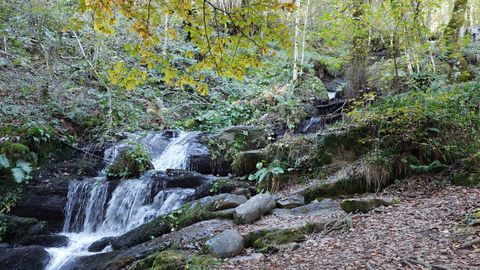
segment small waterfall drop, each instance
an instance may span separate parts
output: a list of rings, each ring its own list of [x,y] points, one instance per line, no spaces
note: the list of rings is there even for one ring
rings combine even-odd
[[[108,194],[108,182],[101,178],[96,178],[92,181],[72,181],[69,186],[66,209],[65,213],[66,213],[65,221],[63,229],[64,232],[95,232],[103,219],[104,210]]]
[[[188,169],[188,152],[190,147],[192,143],[192,139],[199,134],[195,132],[180,132],[176,138],[173,138],[171,142],[159,157],[153,159],[152,163],[156,170],[179,169]]]
[[[95,254],[87,251],[90,244],[104,237],[111,236],[118,236],[147,222],[158,216],[166,214],[180,207],[194,193],[195,189],[175,188],[167,188],[153,176],[155,172],[149,171],[137,179],[122,180],[117,186],[112,186],[116,182],[110,182],[100,171],[98,177],[81,181],[72,181],[69,185],[65,215],[63,234],[70,238],[69,245],[65,247],[47,249],[52,258],[46,270],[57,270],[77,257]],[[188,148],[193,147],[191,142],[198,133],[176,132],[151,134],[138,140],[150,151],[153,161],[156,170],[177,169],[188,169]],[[121,143],[106,150],[105,156],[114,157],[129,144]]]

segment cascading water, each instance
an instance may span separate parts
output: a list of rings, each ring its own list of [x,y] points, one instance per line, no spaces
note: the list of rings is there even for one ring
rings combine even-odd
[[[177,188],[167,189],[152,176],[155,173],[151,171],[146,173],[137,179],[124,180],[117,185],[109,198],[109,185],[113,184],[102,176],[82,181],[72,181],[69,186],[68,199],[65,211],[65,221],[62,235],[69,237],[69,243],[67,247],[47,249],[51,256],[51,260],[46,270],[58,270],[76,257],[95,254],[87,251],[90,244],[104,237],[120,235],[151,220],[156,217],[177,209],[194,193],[194,189],[185,189]],[[192,144],[192,140],[198,133],[181,132],[175,137],[171,138],[162,134],[150,135],[140,140],[147,147],[154,158],[153,163],[156,170],[177,169],[186,169],[188,165],[188,150]],[[118,153],[120,147],[125,147],[123,143],[106,151],[105,155],[113,159]]]
[[[153,159],[152,164],[156,170],[179,169],[188,169],[188,158],[184,158],[187,156],[190,145],[190,143],[194,137],[199,134],[195,132],[180,132],[177,138],[174,138],[172,142],[167,147],[159,157]]]

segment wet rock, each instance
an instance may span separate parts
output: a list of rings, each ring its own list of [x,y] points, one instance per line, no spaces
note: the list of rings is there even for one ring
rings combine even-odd
[[[163,217],[159,217],[132,230],[131,230],[124,234],[115,238],[112,242],[112,249],[117,250],[123,249],[137,245],[145,242],[149,240],[153,237],[157,237],[167,233],[171,231],[171,226],[165,221]]]
[[[338,202],[334,201],[330,199],[325,199],[321,201],[320,202],[316,201],[306,205],[294,208],[290,211],[290,214],[295,215],[325,215],[331,213],[331,212],[342,211]]]
[[[190,226],[180,229],[150,240],[144,243],[133,246],[121,251],[115,251],[98,254],[90,256],[85,256],[78,258],[62,268],[61,270],[82,270],[86,269],[93,270],[115,270],[122,269],[133,262],[139,260],[155,253],[166,250],[174,243],[184,249],[198,247],[199,243],[207,239],[214,237],[215,233],[232,227],[232,221],[213,219],[196,223]]]
[[[356,199],[349,199],[343,200],[340,204],[341,208],[346,212],[349,213],[366,213],[370,211],[375,208],[382,206],[387,206],[391,205],[395,203],[395,200],[391,198],[360,198]]]
[[[105,237],[101,239],[97,241],[96,241],[89,246],[88,249],[89,252],[99,252],[106,248],[107,246],[112,244],[113,240],[115,240],[116,237]]]
[[[0,214],[0,219],[6,223],[6,231],[2,238],[5,241],[12,244],[13,243],[17,244],[34,236],[47,233],[47,222],[39,221],[34,218],[16,217],[18,216],[6,215]]]
[[[162,236],[172,231],[178,230],[204,220],[230,217],[230,215],[217,211],[210,211],[207,207],[203,207],[198,201],[185,204],[179,209],[165,216],[158,217],[122,235],[115,238],[112,242],[112,250],[118,250],[125,249],[148,241],[153,238]]]
[[[60,247],[67,246],[69,241],[68,237],[63,235],[56,235],[52,234],[50,235],[37,235],[26,238],[22,240],[19,244],[26,246],[29,245],[36,245],[44,247]]]
[[[2,269],[21,270],[44,269],[47,265],[50,259],[49,255],[43,247],[37,246],[27,246],[23,247],[11,248],[0,249],[0,260]]]
[[[235,222],[238,224],[246,223],[250,223],[260,218],[264,214],[268,213],[275,207],[276,203],[276,197],[267,192],[263,194],[259,194],[251,198],[245,203],[239,206],[235,209],[234,218]]]
[[[205,245],[213,256],[221,258],[232,257],[240,254],[244,247],[244,238],[240,235],[238,231],[234,230],[226,230],[206,242]]]
[[[251,182],[244,181],[240,181],[235,179],[223,178],[219,178],[219,179],[202,184],[201,186],[197,188],[193,197],[197,199],[218,194],[226,193],[230,193],[235,190],[239,188],[244,189],[248,189],[250,194],[255,194],[255,188]]]
[[[156,181],[164,183],[162,185],[163,188],[196,188],[206,183],[210,182],[214,180],[212,177],[200,174],[200,173],[182,170],[168,170],[165,172],[156,172],[151,175]]]
[[[24,217],[34,218],[48,222],[48,231],[61,231],[62,229],[65,217],[64,209],[67,202],[68,186],[72,176],[64,176],[40,181],[34,181],[28,185],[22,198],[12,210],[11,214]]]
[[[281,208],[285,208],[289,209],[297,207],[305,204],[305,200],[303,196],[300,194],[296,194],[291,196],[281,198],[277,201],[277,205]]]

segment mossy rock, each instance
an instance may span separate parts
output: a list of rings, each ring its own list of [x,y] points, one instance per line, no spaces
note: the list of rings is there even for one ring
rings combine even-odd
[[[469,187],[478,186],[480,183],[480,173],[474,173],[465,172],[457,174],[453,177],[452,182],[454,185],[461,186]]]
[[[393,200],[378,198],[365,198],[361,199],[350,199],[344,200],[340,203],[341,209],[348,213],[366,213],[374,209],[375,208],[382,206],[388,206],[394,204]]]
[[[175,230],[183,228],[205,220],[218,219],[232,219],[232,214],[227,212],[217,211],[212,212],[202,206],[196,202],[185,204],[179,209],[167,215],[158,217],[118,237],[112,241],[112,249],[119,250],[131,247],[145,242],[152,239],[152,238],[161,236]]]
[[[150,161],[150,157],[147,151],[142,148],[138,146],[134,148],[127,148],[123,150],[115,161],[107,169],[107,175],[109,179],[113,179],[134,177],[138,177],[144,172],[148,170],[153,169],[153,165]]]
[[[187,262],[187,256],[180,252],[181,251],[169,250],[159,252],[156,256],[153,263],[152,270],[183,270]]]
[[[364,176],[359,175],[355,175],[350,177],[341,179],[337,181],[328,183],[320,183],[312,186],[306,189],[303,193],[306,202],[312,201],[318,198],[326,198],[335,197],[343,195],[348,195],[367,192],[369,189],[366,184]]]
[[[47,233],[47,223],[43,221],[39,221],[34,218],[29,218],[0,214],[0,219],[3,224],[3,234],[1,240],[10,243],[14,243],[19,242],[23,239],[33,236]]]
[[[331,164],[334,160],[349,161],[354,161],[364,154],[367,153],[370,148],[370,143],[366,139],[370,133],[366,127],[349,127],[349,128],[329,130],[317,135],[317,154],[318,152],[317,160],[320,165]]]
[[[284,230],[278,230],[265,233],[265,235],[257,239],[253,243],[253,247],[263,253],[273,253],[278,251],[280,245],[288,244],[294,242],[300,242],[305,240],[305,232],[301,229],[286,229]]]
[[[30,159],[30,151],[29,147],[24,144],[20,143],[12,143],[8,142],[3,144],[0,147],[0,153],[4,153],[9,159],[15,160],[19,160],[21,159],[26,160]]]
[[[301,79],[299,85],[298,85],[295,93],[297,97],[303,101],[320,100],[327,100],[329,99],[327,90],[322,80],[313,74],[305,74]]]

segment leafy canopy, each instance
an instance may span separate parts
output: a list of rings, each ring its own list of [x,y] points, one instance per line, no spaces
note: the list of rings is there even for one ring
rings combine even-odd
[[[91,16],[81,16],[75,19],[71,25],[74,30],[83,24],[82,18],[93,18],[93,29],[105,34],[115,34],[114,25],[121,19],[127,21],[131,30],[138,38],[136,43],[127,45],[125,49],[136,59],[135,63],[118,62],[109,73],[109,78],[112,83],[131,90],[147,79],[149,70],[160,64],[166,83],[180,87],[188,85],[203,94],[208,93],[208,88],[201,75],[193,76],[200,71],[206,69],[214,70],[221,76],[238,79],[242,79],[248,67],[259,67],[262,55],[273,54],[272,45],[282,48],[289,48],[288,30],[281,18],[281,10],[292,10],[292,3],[281,3],[277,0],[232,1],[227,7],[219,1],[207,0],[80,0],[80,14],[90,14]],[[185,70],[181,70],[171,64],[172,60],[166,50],[169,40],[183,40],[193,43],[198,50],[184,52],[185,55],[197,61]]]

